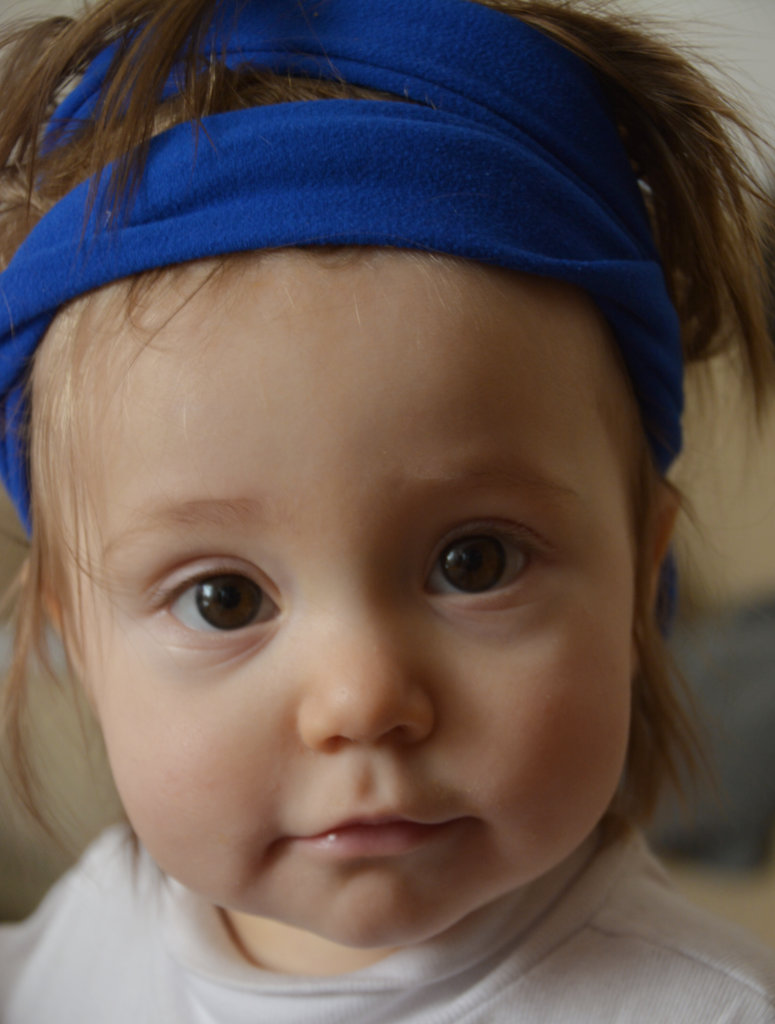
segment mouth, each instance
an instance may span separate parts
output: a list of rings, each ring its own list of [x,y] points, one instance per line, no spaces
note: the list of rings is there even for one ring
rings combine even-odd
[[[310,850],[333,859],[372,858],[395,856],[410,852],[445,837],[463,821],[460,817],[437,822],[423,822],[401,817],[386,817],[349,819],[334,825],[317,834],[298,838],[294,840]]]

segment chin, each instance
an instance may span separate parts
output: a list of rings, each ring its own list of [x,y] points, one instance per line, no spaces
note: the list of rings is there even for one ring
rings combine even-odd
[[[471,906],[461,906],[446,908],[422,906],[419,901],[405,908],[395,905],[380,909],[373,905],[363,905],[348,912],[342,910],[341,919],[327,915],[323,928],[317,929],[303,924],[299,926],[314,931],[322,937],[345,946],[360,949],[397,948],[417,945],[435,938],[451,929],[481,906],[479,902]]]

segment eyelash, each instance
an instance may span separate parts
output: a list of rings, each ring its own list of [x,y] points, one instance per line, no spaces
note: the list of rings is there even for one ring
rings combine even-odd
[[[550,545],[533,530],[521,524],[517,525],[498,520],[484,520],[476,522],[470,522],[450,532],[436,548],[425,579],[430,579],[444,553],[457,542],[479,538],[491,538],[516,552],[523,558],[523,562],[515,576],[521,577],[529,568],[536,556],[542,552],[548,552]],[[450,589],[448,593],[465,595],[465,592]],[[503,590],[509,584],[505,584],[494,589]],[[483,593],[493,592],[485,590]]]
[[[181,624],[195,631],[236,633],[271,620],[276,615],[277,606],[265,589],[243,574],[228,573],[206,577],[182,591],[170,607],[170,611]]]
[[[187,591],[192,590],[203,582],[222,576],[229,576],[242,577],[251,582],[269,596],[268,590],[256,577],[256,571],[244,565],[215,562],[208,567],[189,576],[156,586],[152,591],[149,603],[153,611],[158,612],[171,609],[174,605]]]
[[[425,576],[425,587],[428,592],[444,596],[474,599],[505,590],[522,577],[529,568],[537,553],[548,548],[548,544],[533,531],[521,525],[517,526],[501,521],[485,520],[477,522],[468,522],[448,534],[437,547]],[[504,573],[508,574],[511,559],[511,578],[502,583],[500,576],[493,585],[471,590],[460,589],[451,584],[440,586],[432,582],[434,575],[444,574],[439,561],[454,545],[470,540],[480,540],[494,540],[505,549]],[[164,610],[176,619],[181,628],[194,632],[241,632],[253,625],[262,625],[274,616],[252,618],[248,623],[231,628],[219,628],[210,624],[200,615],[199,626],[190,625],[175,614],[174,608],[187,594],[191,594],[191,601],[196,601],[195,590],[204,582],[216,580],[220,577],[240,578],[253,585],[276,610],[278,605],[267,586],[258,581],[254,570],[243,565],[215,563],[200,572],[157,590],[151,599],[155,610]],[[512,560],[516,555],[521,563],[515,567]]]

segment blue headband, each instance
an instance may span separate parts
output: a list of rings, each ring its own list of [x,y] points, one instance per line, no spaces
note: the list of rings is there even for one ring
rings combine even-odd
[[[87,223],[89,182],[72,190],[39,221],[0,278],[0,393],[5,419],[0,472],[27,528],[30,520],[25,421],[25,383],[30,357],[63,303],[109,282],[150,269],[238,251],[318,245],[386,246],[446,253],[573,283],[586,290],[608,319],[620,346],[657,465],[664,471],[681,446],[682,360],[677,316],[669,298],[638,186],[596,77],[580,60],[519,20],[467,0],[315,0],[258,0],[234,6],[225,39],[211,38],[212,50],[232,68],[249,64],[279,72],[345,81],[392,94],[405,102],[334,100],[287,103],[209,116],[201,130],[186,122],[153,139],[138,194],[115,226],[104,227],[104,178]],[[100,54],[57,111],[50,127],[62,130],[90,115],[113,54]]]

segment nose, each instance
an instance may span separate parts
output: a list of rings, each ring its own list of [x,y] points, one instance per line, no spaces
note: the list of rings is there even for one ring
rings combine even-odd
[[[371,630],[358,630],[354,625],[348,630],[341,626],[330,630],[322,643],[309,648],[308,675],[298,709],[298,731],[304,746],[316,751],[331,752],[346,744],[384,744],[409,745],[421,742],[434,731],[436,716],[430,689],[412,652],[393,638],[377,635]]]

